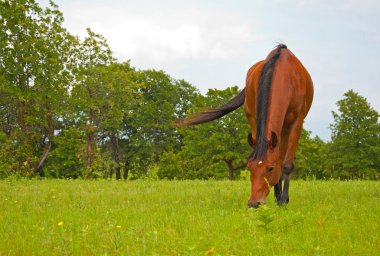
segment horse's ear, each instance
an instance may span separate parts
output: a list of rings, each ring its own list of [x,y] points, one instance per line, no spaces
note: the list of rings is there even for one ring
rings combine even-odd
[[[253,138],[251,133],[249,133],[247,137],[248,144],[249,144],[253,149],[256,144],[255,140]]]
[[[277,146],[278,140],[276,133],[272,132],[271,133],[270,148],[273,149]]]

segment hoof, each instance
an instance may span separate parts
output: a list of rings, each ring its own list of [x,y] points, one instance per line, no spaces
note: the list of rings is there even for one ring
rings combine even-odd
[[[283,199],[277,200],[277,204],[278,206],[282,206],[288,204],[289,202],[289,198],[285,199],[286,198],[281,198]]]

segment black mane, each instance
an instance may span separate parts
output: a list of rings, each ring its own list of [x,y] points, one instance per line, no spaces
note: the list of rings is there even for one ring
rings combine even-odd
[[[256,140],[256,145],[254,150],[249,158],[254,160],[255,159],[266,158],[268,144],[268,140],[266,138],[266,129],[268,109],[268,105],[269,101],[272,78],[276,62],[279,58],[281,53],[281,48],[287,48],[287,46],[283,44],[279,44],[275,49],[273,55],[264,65],[261,72],[258,83],[257,104],[256,113],[257,111],[257,117]]]

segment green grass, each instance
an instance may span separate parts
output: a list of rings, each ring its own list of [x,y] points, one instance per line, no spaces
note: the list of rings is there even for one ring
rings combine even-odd
[[[293,181],[291,185],[290,204],[285,207],[277,207],[274,201],[272,191],[266,206],[259,209],[247,209],[246,205],[249,194],[249,183],[245,181],[134,181],[122,182],[101,180],[97,181],[69,180],[6,180],[0,182],[0,255],[149,255],[348,255],[380,255],[380,210],[379,206],[380,182],[358,181],[343,182],[339,181]]]

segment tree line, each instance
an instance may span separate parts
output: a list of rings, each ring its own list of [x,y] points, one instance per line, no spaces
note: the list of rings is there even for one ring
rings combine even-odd
[[[82,40],[71,34],[63,26],[63,15],[52,1],[47,8],[42,8],[33,0],[5,0],[0,3],[0,179],[11,176],[65,178],[105,178],[128,179],[145,178],[164,179],[233,179],[246,176],[246,158],[252,150],[247,143],[247,135],[250,129],[242,108],[209,124],[186,128],[173,128],[172,124],[178,119],[209,107],[216,107],[226,102],[239,92],[238,86],[229,87],[223,90],[211,89],[204,96],[188,82],[172,78],[165,71],[149,70],[136,70],[129,61],[120,62],[115,59],[104,37],[87,28],[87,37]],[[300,178],[378,179],[380,167],[380,129],[378,112],[372,108],[365,98],[351,90],[343,94],[343,99],[337,102],[338,112],[332,112],[334,121],[330,126],[333,137],[326,143],[317,136],[312,137],[310,131],[303,130],[297,153],[294,176]]]

